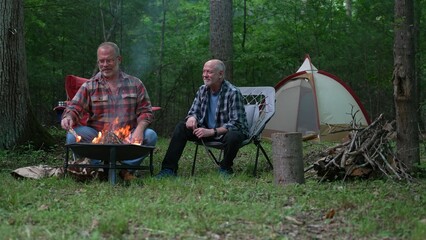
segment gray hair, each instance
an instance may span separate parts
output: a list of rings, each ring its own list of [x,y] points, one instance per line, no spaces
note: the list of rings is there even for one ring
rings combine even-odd
[[[221,60],[217,59],[212,59],[207,62],[213,62],[215,65],[215,69],[221,71],[223,71],[225,73],[226,68],[224,63]]]
[[[120,50],[119,48],[115,43],[111,42],[104,42],[100,44],[98,48],[98,49],[101,48],[108,46],[112,48],[113,48],[116,57],[120,56]]]

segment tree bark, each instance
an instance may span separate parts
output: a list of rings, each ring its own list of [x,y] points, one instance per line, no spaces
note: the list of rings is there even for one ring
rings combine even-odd
[[[397,134],[397,157],[406,165],[408,172],[412,171],[413,165],[419,161],[419,137],[417,112],[418,108],[417,83],[415,75],[414,26],[414,15],[413,0],[395,0],[395,28],[394,51],[394,69],[393,76],[394,98],[396,112]]]
[[[23,0],[0,0],[0,4],[1,8],[0,13],[0,58],[1,58],[0,79],[0,149],[6,149],[14,146],[31,142],[35,147],[50,146],[54,144],[53,139],[48,133],[35,119],[31,106],[28,83],[24,38],[24,27]]]
[[[210,0],[210,50],[212,58],[219,59],[223,61],[226,67],[225,78],[226,79],[231,81],[233,77],[233,66],[232,62],[233,54],[233,37],[232,14],[232,0]]]

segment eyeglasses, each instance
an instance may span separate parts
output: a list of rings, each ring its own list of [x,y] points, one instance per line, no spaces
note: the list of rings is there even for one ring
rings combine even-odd
[[[118,57],[116,57],[112,59],[101,59],[96,62],[100,65],[101,64],[110,64],[115,62],[115,59]]]

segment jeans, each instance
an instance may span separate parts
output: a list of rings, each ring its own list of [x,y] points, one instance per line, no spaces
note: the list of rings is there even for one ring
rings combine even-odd
[[[176,126],[167,151],[162,163],[162,169],[171,169],[176,173],[178,169],[178,162],[182,154],[188,140],[190,141],[194,141],[198,140],[191,129],[187,129],[185,122],[179,122]],[[213,138],[208,138],[202,139],[207,142],[210,141],[221,141],[225,145],[224,150],[224,154],[223,159],[220,164],[220,168],[228,169],[232,168],[234,159],[238,153],[241,143],[247,138],[242,132],[238,131],[229,130],[220,140],[216,140]]]
[[[77,135],[81,136],[82,138],[80,142],[89,143],[96,137],[98,136],[98,131],[90,127],[86,126],[79,126],[73,129],[76,131]],[[151,146],[155,146],[158,139],[158,137],[155,131],[149,128],[145,129],[144,134],[143,145]],[[120,162],[126,165],[137,166],[141,165],[142,161],[149,155],[146,155],[139,158],[126,160]],[[75,137],[71,133],[67,133],[66,138],[66,144],[71,144],[76,143],[76,141]],[[91,159],[91,164],[99,164],[102,162],[99,160]]]

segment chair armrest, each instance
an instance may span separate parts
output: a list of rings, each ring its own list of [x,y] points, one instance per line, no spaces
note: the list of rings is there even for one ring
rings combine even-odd
[[[62,111],[67,107],[63,106],[57,106],[53,108],[53,111]]]

